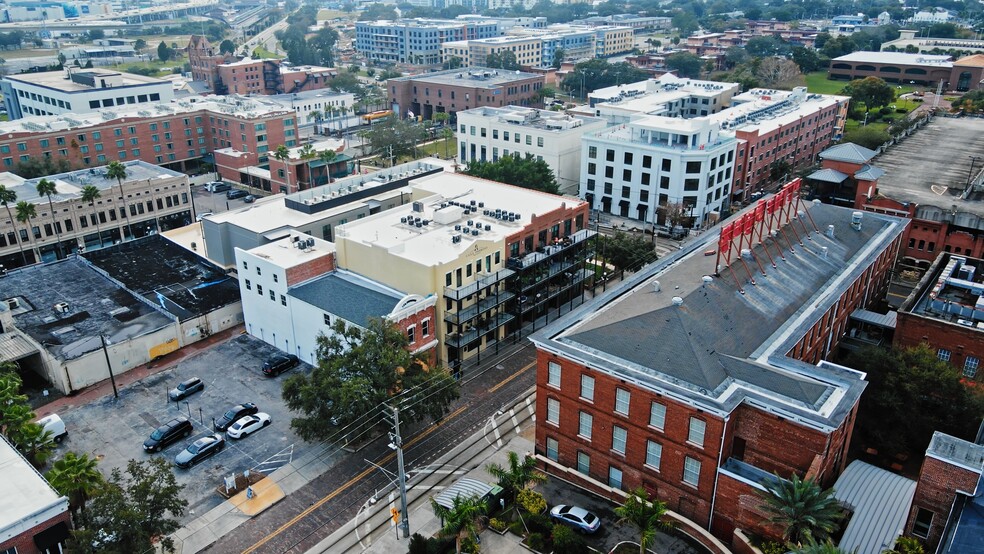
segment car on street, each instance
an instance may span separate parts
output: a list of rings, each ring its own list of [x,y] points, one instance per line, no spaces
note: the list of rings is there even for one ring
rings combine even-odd
[[[215,422],[215,430],[220,432],[225,431],[235,422],[243,417],[255,414],[259,411],[255,403],[249,402],[245,402],[232,407],[228,410],[219,418]]]
[[[227,191],[226,195],[228,200],[243,198],[250,195],[244,190],[240,189],[234,189]]]
[[[250,434],[271,424],[273,418],[268,414],[263,412],[259,412],[241,418],[231,425],[226,432],[227,436],[231,439],[240,439]]]
[[[205,459],[222,451],[225,447],[226,442],[223,436],[219,434],[214,434],[198,439],[181,452],[175,457],[175,465],[183,469],[190,468]]]
[[[144,450],[151,453],[161,451],[179,439],[189,437],[193,431],[193,427],[190,421],[185,417],[179,417],[171,420],[157,428],[143,444]]]
[[[257,198],[253,195],[251,194],[244,197],[243,200],[244,203],[251,203],[255,202]]]
[[[552,508],[550,512],[550,518],[556,521],[573,527],[580,532],[591,534],[596,532],[600,528],[601,520],[593,513],[581,507],[569,505],[557,505]]]
[[[278,355],[271,356],[263,365],[262,370],[263,374],[269,377],[274,377],[295,366],[299,363],[298,357],[295,355]]]
[[[178,386],[168,392],[170,400],[176,402],[184,399],[195,393],[204,390],[204,384],[200,378],[194,377],[181,382]]]

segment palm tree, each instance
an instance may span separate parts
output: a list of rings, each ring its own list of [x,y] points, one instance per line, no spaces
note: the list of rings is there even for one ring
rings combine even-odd
[[[437,503],[435,499],[431,496],[431,502],[435,515],[439,516],[442,522],[442,527],[438,534],[446,538],[455,537],[456,554],[461,554],[461,543],[463,538],[470,536],[475,537],[484,519],[488,507],[487,503],[474,494],[468,497],[456,496],[452,502],[452,507],[448,508]]]
[[[518,493],[532,484],[542,483],[546,481],[546,475],[536,470],[536,460],[531,456],[526,456],[520,461],[519,455],[513,451],[507,453],[508,469],[494,463],[486,465],[486,472],[496,479],[499,486],[503,488],[515,507]]]
[[[762,483],[767,490],[759,493],[763,501],[761,507],[769,516],[768,521],[783,527],[783,538],[793,545],[802,545],[814,541],[823,541],[838,528],[838,521],[841,516],[841,508],[831,489],[824,490],[812,479],[802,480],[795,473],[788,481],[776,475],[774,480]]]
[[[432,117],[432,121],[436,124],[443,126],[449,121],[450,115],[446,112],[435,112]]]
[[[668,531],[673,528],[672,523],[662,520],[667,510],[666,503],[657,500],[649,500],[647,491],[640,487],[630,493],[623,505],[615,508],[615,514],[620,518],[618,523],[628,523],[634,526],[639,532],[640,554],[645,554],[647,548],[653,544],[657,530]]]
[[[442,128],[442,137],[444,138],[445,146],[445,158],[450,158],[448,149],[449,145],[449,140],[454,137],[454,133],[453,129],[449,127]]]
[[[16,216],[17,221],[25,225],[25,226],[29,241],[32,241],[33,233],[31,227],[31,220],[37,217],[36,208],[34,204],[26,201],[19,201],[15,207]],[[39,256],[35,253],[35,260],[40,260]],[[27,263],[25,258],[25,264]]]
[[[97,460],[85,454],[79,455],[73,452],[68,452],[64,457],[53,464],[53,468],[46,473],[49,483],[61,494],[69,498],[69,506],[73,516],[78,510],[81,521],[76,521],[76,526],[84,525],[85,519],[85,505],[87,501],[103,484],[103,477],[97,468]]]
[[[330,165],[337,159],[337,154],[334,150],[327,149],[318,153],[318,159],[325,163],[325,173],[329,183],[331,179]]]
[[[289,193],[290,187],[290,171],[286,161],[290,159],[290,151],[284,144],[279,145],[273,153],[273,157],[284,164],[284,171],[286,182],[286,186]]]
[[[819,543],[812,542],[804,546],[793,551],[796,554],[848,554],[843,550],[835,545],[828,538],[827,541]]]
[[[123,184],[128,174],[125,164],[118,161],[111,161],[107,167],[106,178],[111,179],[116,179],[119,185],[121,197],[124,207],[124,215],[127,223],[127,227],[126,231],[130,231],[132,237],[132,230],[130,226],[128,204],[126,200]],[[121,238],[121,242],[126,240],[125,233]]]
[[[15,239],[19,247],[23,262],[25,266],[28,264],[23,248],[22,242],[17,235],[17,231],[14,217],[9,206],[9,203],[16,202],[17,196],[15,191],[8,189],[4,185],[0,184],[0,203],[6,210],[9,218],[14,229]]]
[[[56,219],[51,196],[58,192],[55,183],[43,178],[36,184],[36,189],[39,196],[46,196],[49,203],[50,214],[52,222],[52,226],[55,232],[57,241],[56,246],[57,255],[60,259],[63,256],[59,227],[58,223]]]
[[[45,430],[41,424],[31,422],[23,425],[10,435],[10,439],[29,462],[36,468],[42,468],[53,454],[56,446],[53,433]]]
[[[94,202],[100,198],[101,198],[101,192],[95,185],[85,185],[81,190],[81,200],[88,203],[90,206],[94,208]],[[94,220],[97,227],[97,231],[99,239],[99,247],[102,247],[101,229],[99,225],[99,221],[98,214],[94,214]]]
[[[321,121],[323,117],[323,113],[319,110],[314,110],[308,113],[307,118],[309,121],[312,120],[314,121],[314,133],[318,135],[318,125]]]

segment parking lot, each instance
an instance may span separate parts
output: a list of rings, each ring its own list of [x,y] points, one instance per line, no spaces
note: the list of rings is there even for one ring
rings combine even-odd
[[[223,499],[213,490],[223,483],[223,477],[246,470],[269,472],[319,446],[302,442],[289,428],[290,413],[283,404],[280,393],[282,380],[297,372],[309,372],[311,368],[303,363],[278,377],[268,378],[261,373],[262,362],[277,351],[271,346],[243,333],[183,360],[175,367],[152,375],[121,389],[118,400],[111,395],[60,414],[65,421],[69,434],[58,450],[60,455],[67,451],[86,452],[100,459],[100,468],[106,475],[114,468],[124,468],[130,459],[142,460],[152,455],[161,456],[172,462],[175,456],[195,440],[212,433],[212,418],[218,419],[229,407],[245,402],[255,402],[260,411],[270,414],[273,424],[240,440],[228,440],[223,451],[187,470],[174,468],[179,483],[185,486],[184,497],[190,503],[185,522],[219,504]],[[194,427],[193,436],[177,441],[158,454],[145,454],[142,443],[156,427],[178,416],[190,417]],[[167,391],[189,377],[200,377],[206,389],[178,403],[168,402]]]
[[[226,192],[220,192],[212,193],[206,190],[204,186],[195,186],[191,187],[197,215],[209,212],[214,213],[218,213],[242,207],[245,205],[242,198],[228,200]],[[238,185],[233,188],[240,188],[258,197],[266,194],[256,188],[251,189]]]

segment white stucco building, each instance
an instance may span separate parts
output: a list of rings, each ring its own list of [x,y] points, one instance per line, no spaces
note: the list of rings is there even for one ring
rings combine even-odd
[[[482,107],[464,111],[458,113],[458,138],[460,161],[466,163],[477,160],[494,161],[505,155],[513,154],[522,157],[529,155],[545,161],[553,171],[562,193],[577,194],[581,168],[581,137],[587,133],[603,130],[607,125],[604,119],[590,116],[574,116],[546,110],[514,106],[500,107]]]

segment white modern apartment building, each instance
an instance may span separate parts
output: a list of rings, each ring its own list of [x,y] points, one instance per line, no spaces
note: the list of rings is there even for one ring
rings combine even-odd
[[[167,104],[175,98],[171,81],[103,69],[69,69],[65,71],[8,75],[0,82],[0,87],[10,119],[16,119],[33,115],[57,115],[65,113],[85,113],[108,107],[142,104]]]
[[[600,89],[588,93],[588,105],[574,110],[580,113],[608,118],[612,123],[623,123],[640,114],[683,118],[707,116],[721,111],[731,106],[731,99],[741,92],[741,85],[737,83],[718,82],[676,77],[671,74],[666,74],[658,78]]]
[[[660,116],[647,116],[584,136],[582,140],[582,159],[580,196],[590,203],[593,209],[620,216],[655,223],[664,223],[667,205],[682,205],[694,228],[713,222],[717,213],[729,205],[737,140],[722,134],[720,125],[705,118],[686,119]]]
[[[545,161],[552,170],[563,194],[577,194],[581,169],[581,137],[586,134],[604,129],[607,124],[604,119],[590,116],[576,116],[539,109],[515,106],[501,107],[480,107],[458,113],[458,139],[460,162],[466,163],[478,160],[493,161],[510,154],[524,157],[528,155]]]

